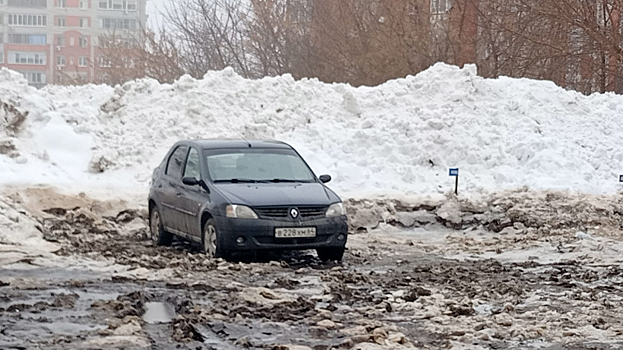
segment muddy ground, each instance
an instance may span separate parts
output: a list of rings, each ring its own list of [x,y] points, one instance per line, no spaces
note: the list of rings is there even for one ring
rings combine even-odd
[[[544,228],[537,218],[532,228],[526,220],[495,218],[488,221],[501,224],[492,229],[484,223],[469,225],[470,220],[489,215],[481,207],[476,215],[447,209],[414,207],[367,228],[354,227],[343,262],[322,264],[312,250],[243,258],[238,262],[205,259],[195,246],[176,240],[172,247],[155,247],[146,234],[144,211],[122,208],[106,215],[95,214],[92,207],[59,208],[49,207],[34,217],[42,237],[57,248],[46,254],[6,244],[0,252],[4,257],[0,271],[0,349],[267,349],[282,350],[369,349],[623,349],[623,264],[621,237],[616,220],[590,220],[605,224],[596,231],[578,234],[578,227],[549,225]],[[546,213],[537,210],[535,216],[542,220]]]

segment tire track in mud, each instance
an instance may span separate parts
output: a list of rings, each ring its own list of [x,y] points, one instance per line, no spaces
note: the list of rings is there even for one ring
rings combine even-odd
[[[94,218],[77,209],[57,213],[41,221],[45,237],[60,244],[59,255],[77,258],[105,258],[116,264],[142,273],[120,273],[110,278],[81,276],[82,288],[93,291],[114,289],[119,296],[93,303],[87,311],[94,320],[109,320],[106,330],[65,336],[65,348],[78,347],[86,341],[108,339],[126,331],[139,344],[144,341],[150,348],[171,349],[177,348],[290,349],[291,342],[317,350],[336,348],[355,348],[365,345],[391,349],[415,347],[526,348],[546,345],[554,348],[560,344],[577,349],[599,348],[610,349],[623,342],[623,328],[618,327],[622,304],[621,266],[615,265],[590,266],[577,261],[565,261],[553,264],[541,264],[536,261],[505,263],[490,259],[460,261],[444,259],[434,252],[424,253],[416,247],[383,241],[382,234],[354,236],[355,249],[348,250],[343,264],[321,264],[313,254],[298,252],[281,255],[266,263],[230,263],[218,260],[208,260],[191,245],[178,241],[170,248],[155,247],[148,241],[138,212],[125,211],[122,215],[102,219]],[[147,302],[166,302],[174,306],[177,316],[172,322],[156,325],[144,323],[141,305]],[[19,299],[25,292],[15,289],[12,283],[0,289],[10,288],[12,297]],[[50,344],[49,338],[33,336],[34,344]],[[148,281],[147,277],[164,272],[161,281]],[[46,286],[41,293],[48,293],[53,286]],[[33,322],[22,326],[36,328]],[[585,346],[594,335],[594,343]]]

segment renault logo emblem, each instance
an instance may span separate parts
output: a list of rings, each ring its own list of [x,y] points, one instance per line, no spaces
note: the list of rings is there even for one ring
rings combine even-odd
[[[290,211],[290,216],[294,219],[298,218],[299,214],[299,212],[296,208],[292,208]]]

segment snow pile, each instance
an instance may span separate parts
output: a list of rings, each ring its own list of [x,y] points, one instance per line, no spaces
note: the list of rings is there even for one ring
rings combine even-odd
[[[14,244],[33,245],[44,246],[46,242],[41,239],[41,232],[37,230],[38,223],[24,212],[18,209],[20,207],[8,199],[0,198],[0,245],[5,244]]]
[[[561,89],[549,82],[505,78],[485,79],[477,76],[473,65],[462,69],[441,63],[418,75],[392,81],[380,86],[355,88],[341,84],[325,84],[315,80],[296,81],[289,75],[258,80],[245,80],[229,69],[208,73],[201,81],[185,76],[171,86],[144,79],[113,88],[102,86],[29,88],[13,73],[3,69],[0,74],[0,100],[14,100],[16,107],[29,114],[17,137],[3,136],[14,143],[19,156],[0,155],[0,183],[22,184],[43,183],[78,190],[125,190],[146,193],[152,171],[169,147],[177,140],[216,137],[260,139],[273,138],[289,142],[298,149],[318,174],[329,173],[334,177],[331,187],[344,197],[384,196],[395,197],[438,196],[451,190],[454,182],[447,175],[448,167],[461,167],[461,193],[478,194],[527,186],[532,189],[563,189],[592,193],[615,193],[618,189],[618,174],[623,172],[623,150],[618,145],[623,134],[620,117],[623,113],[623,97],[609,94],[586,96]]]

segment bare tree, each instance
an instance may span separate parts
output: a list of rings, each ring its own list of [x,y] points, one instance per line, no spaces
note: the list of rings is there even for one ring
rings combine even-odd
[[[591,56],[599,61],[599,91],[615,91],[620,74],[620,63],[623,58],[623,51],[621,31],[621,9],[623,5],[623,0],[595,0],[591,1],[585,0],[547,0],[536,9],[541,15],[554,17],[566,24],[568,28],[575,28],[581,32],[584,39],[583,42],[587,49],[581,51],[587,52],[588,47],[592,49]]]
[[[348,82],[354,85],[375,85],[390,79],[417,73],[430,65],[430,11],[425,2],[415,0],[389,1],[346,0],[342,1],[319,0],[315,2],[314,17],[312,24],[312,44],[314,48],[316,62],[313,70],[321,80]]]
[[[122,84],[130,80],[147,77],[152,78],[164,83],[170,83],[185,73],[181,64],[184,60],[180,55],[174,39],[165,31],[163,30],[157,34],[149,31],[141,31],[135,35],[119,34],[114,31],[108,34],[98,37],[98,45],[96,49],[96,55],[95,60],[67,66],[65,70],[58,73],[62,84],[68,84],[75,85],[87,83],[85,70],[92,71],[96,82],[113,85]]]
[[[202,76],[209,70],[221,69],[232,66],[240,75],[247,77],[253,77],[253,61],[249,48],[247,20],[250,14],[250,6],[245,0],[181,0],[173,3],[168,8],[165,16],[172,29],[172,38],[178,41],[177,47],[180,57],[183,57],[183,66],[186,72],[196,77]]]
[[[257,66],[257,73],[262,76],[268,76],[289,73],[298,78],[313,76],[312,65],[314,52],[311,39],[312,1],[306,0],[252,0],[252,13],[248,20],[249,30],[249,41]]]
[[[141,50],[135,51],[139,56],[135,59],[140,62],[147,77],[153,78],[163,83],[171,83],[182,75],[186,73],[185,69],[183,65],[184,60],[177,46],[174,38],[163,28],[157,35],[153,32],[147,32],[143,34],[142,41]]]
[[[488,76],[506,75],[551,80],[562,86],[576,89],[586,93],[597,91],[603,92],[617,90],[621,67],[621,18],[620,14],[621,0],[482,0],[479,9],[479,16],[478,61],[481,74]]]
[[[102,83],[113,85],[122,84],[129,80],[131,80],[145,77],[145,66],[139,58],[142,54],[144,47],[142,46],[141,37],[137,36],[120,35],[114,31],[107,35],[101,35],[98,39],[99,45],[96,56],[95,61],[90,63],[93,65],[97,80]]]
[[[104,72],[111,84],[138,77],[148,76],[168,83],[185,73],[201,78],[207,71],[232,67],[242,76],[252,78],[290,73],[296,78],[315,77],[326,82],[345,82],[355,85],[376,85],[391,79],[418,73],[438,61],[461,65],[476,62],[480,74],[487,77],[508,76],[551,80],[562,86],[588,93],[596,91],[623,91],[621,62],[623,58],[620,11],[623,0],[454,0],[451,8],[445,8],[446,1],[435,1],[433,11],[429,0],[182,0],[172,2],[165,15],[170,30],[143,34],[129,46],[124,38],[108,38],[95,65],[99,72]]]

